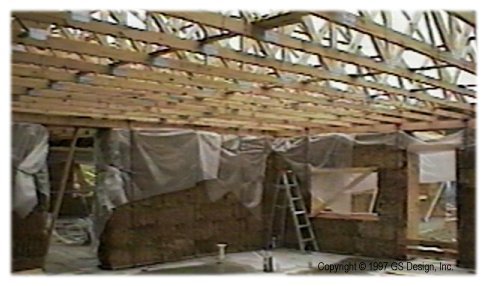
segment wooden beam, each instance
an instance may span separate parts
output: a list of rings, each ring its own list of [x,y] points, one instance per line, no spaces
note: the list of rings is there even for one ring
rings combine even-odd
[[[287,12],[282,14],[277,15],[264,19],[253,21],[253,25],[257,26],[263,29],[271,29],[287,25],[295,24],[300,22],[302,17],[308,13],[298,12]],[[236,33],[230,32],[228,33],[224,33],[217,35],[212,35],[198,41],[203,45],[208,44],[215,42],[228,39],[239,35]],[[164,50],[155,52],[151,55],[158,56],[170,53],[176,51],[176,49],[169,48]]]
[[[474,11],[446,11],[450,14],[460,19],[475,28],[476,26],[476,12]]]
[[[211,66],[205,66],[197,64],[168,59],[164,59],[164,65],[169,68],[222,77],[229,77],[235,79],[247,81],[255,81],[263,83],[279,83],[279,79],[266,75],[260,75],[217,67]],[[304,96],[297,94],[287,94],[269,90],[255,89],[253,88],[248,91],[267,96],[286,99],[301,102],[306,102],[329,106],[336,106],[351,109],[356,109],[380,114],[404,117],[415,119],[424,120],[423,116],[405,112],[398,113],[398,111],[388,109],[376,108],[365,105],[361,105],[329,102],[328,99],[308,96]],[[19,52],[13,52],[13,58],[14,62],[31,63],[50,66],[71,68],[89,72],[106,73],[111,73],[111,69],[107,66],[85,63],[70,59],[64,59],[42,55],[36,55]],[[328,88],[302,84],[297,85],[284,83],[285,88],[293,88],[297,90],[315,91],[318,90],[334,97],[349,99],[356,99],[361,98],[352,94],[335,90]],[[447,117],[460,118],[465,115],[439,109],[429,110],[421,107],[420,112],[432,113]],[[233,85],[231,90],[238,91],[246,91],[247,87],[243,87],[238,85]],[[135,70],[130,76],[139,77],[147,72]],[[401,109],[410,109],[417,111],[418,107],[413,107],[406,105],[401,105]],[[64,45],[64,47],[76,47],[76,51],[85,47],[78,45]],[[150,62],[140,60],[139,63],[150,64]],[[108,50],[102,54],[109,53],[110,48],[100,47]],[[154,73],[154,77],[159,77],[159,73]],[[137,53],[133,53],[132,59],[136,57]],[[195,83],[198,81],[190,80]],[[383,103],[389,104],[388,101]],[[140,58],[144,58],[141,54]],[[224,87],[229,89],[229,86]],[[101,54],[95,53],[99,56]]]
[[[283,71],[311,76],[319,79],[340,81],[349,84],[380,90],[387,93],[397,94],[463,110],[473,111],[472,105],[440,99],[423,93],[414,93],[401,89],[378,83],[350,77],[347,75],[339,75],[323,70],[319,70],[309,66],[297,65],[272,59],[259,57],[225,48],[209,45],[201,46],[198,41],[186,40],[171,35],[148,31],[143,31],[102,22],[94,20],[88,23],[72,21],[66,13],[15,13],[16,17],[57,24],[82,29],[93,32],[130,38],[136,40],[159,44],[182,50],[198,53],[210,54],[217,57],[255,65],[274,68]],[[31,39],[22,39],[17,37],[13,39],[17,43],[32,44],[40,46],[46,46],[47,41],[39,41]],[[66,49],[66,43],[60,44],[62,39],[50,38],[49,41],[51,48]],[[106,56],[120,55],[127,51],[112,49]],[[147,61],[147,57],[141,58],[137,56],[126,61]],[[92,47],[92,50],[100,52],[102,51],[101,47]],[[74,45],[87,44],[80,41],[74,41],[80,43],[71,43]],[[90,52],[85,49],[84,53]]]
[[[287,12],[285,13],[284,13],[273,16],[263,19],[252,22],[253,25],[265,30],[271,29],[284,26],[289,25],[300,23],[302,17],[307,15],[309,13],[303,12]]]
[[[315,121],[310,122],[303,120],[286,120],[282,118],[271,116],[247,114],[243,115],[231,115],[205,116],[204,112],[177,110],[161,110],[161,115],[154,115],[154,117],[147,117],[146,113],[142,112],[106,112],[101,108],[96,108],[97,104],[93,103],[74,102],[71,104],[66,104],[59,100],[33,99],[29,103],[25,98],[21,101],[12,103],[12,110],[14,111],[30,113],[56,115],[77,116],[81,116],[97,118],[106,118],[120,120],[128,120],[140,122],[156,123],[171,125],[177,121],[180,128],[186,125],[190,128],[195,125],[201,125],[214,126],[210,123],[203,124],[202,122],[218,121],[217,125],[224,125],[227,127],[237,127],[234,129],[239,129],[244,126],[254,129],[260,129],[272,131],[289,129],[291,131],[303,131],[310,126],[320,129],[328,125]]]
[[[174,124],[166,123],[155,123],[139,122],[131,120],[123,120],[96,118],[77,116],[63,116],[57,115],[35,114],[23,112],[14,112],[12,114],[12,120],[15,122],[25,122],[36,123],[51,126],[67,126],[76,127],[99,128],[113,128],[136,129],[165,128],[174,128],[193,129],[209,131],[224,134],[238,134],[261,135],[266,135],[273,136],[277,133],[275,131],[263,130],[259,131],[251,128],[234,128],[214,127],[195,124],[193,125]]]
[[[421,131],[449,129],[456,129],[467,128],[472,120],[442,120],[444,121],[428,122],[419,122],[415,123],[411,122],[401,124],[401,130],[414,131]]]
[[[287,117],[262,113],[239,112],[234,114],[231,112],[214,115],[207,115],[204,111],[200,112],[183,107],[172,110],[161,110],[161,117],[144,117],[143,111],[138,115],[131,112],[107,113],[102,113],[103,109],[97,109],[98,104],[96,102],[74,101],[70,104],[65,104],[63,100],[53,99],[44,99],[27,96],[19,101],[13,103],[13,110],[22,109],[28,109],[33,113],[66,114],[77,112],[86,116],[107,117],[153,122],[177,120],[183,120],[189,125],[200,119],[216,119],[225,120],[229,125],[235,120],[245,122],[250,127],[254,125],[266,125],[269,127],[294,130],[304,130],[310,127],[320,129],[329,126],[340,126],[339,122],[333,123],[320,120],[312,120],[302,119],[295,117]],[[53,107],[48,111],[49,106]],[[346,126],[351,125],[342,124]]]
[[[172,109],[175,114],[187,114],[182,111],[189,108],[195,111],[202,110],[201,116],[212,116],[223,118],[230,116],[229,118],[247,118],[264,119],[268,122],[273,123],[283,123],[288,122],[297,126],[310,127],[322,125],[341,126],[347,127],[352,125],[349,123],[341,122],[341,118],[331,115],[315,113],[307,113],[284,108],[277,106],[271,109],[263,108],[241,103],[233,109],[229,109],[222,105],[213,105],[212,107],[217,109],[200,109],[208,101],[195,99],[186,99],[181,103],[177,103],[173,105],[157,104],[158,107]],[[200,97],[205,97],[210,100],[220,97],[212,92],[205,94],[198,94],[196,90],[180,88],[172,90],[166,86],[162,86],[151,82],[145,82],[143,89],[141,83],[130,79],[107,78],[94,75],[85,76],[84,80],[91,86],[112,87],[114,88],[119,87],[136,90],[163,92],[170,92],[174,94],[189,95],[193,94]],[[39,76],[50,81],[43,84],[46,89],[55,80],[62,80],[58,83],[62,84],[66,81],[77,82],[76,75],[63,72],[49,71],[24,67],[14,67],[14,75],[20,75]],[[97,97],[93,97],[92,102],[93,108],[101,108],[110,107],[112,101],[103,101],[103,98]],[[77,100],[76,97],[63,98],[61,104],[72,102],[82,102],[85,100]],[[166,98],[159,95],[151,97],[161,102]],[[37,96],[32,98],[35,102],[43,101],[42,97]],[[232,101],[227,98],[223,97],[221,99],[229,103]],[[13,76],[14,82],[18,82],[19,77]],[[102,103],[107,106],[101,106]],[[163,110],[167,113],[169,110]]]
[[[355,64],[379,71],[399,76],[455,92],[475,97],[475,92],[455,85],[416,73],[404,68],[391,66],[382,62],[378,62],[367,57],[362,56],[319,45],[296,39],[281,33],[274,32],[268,35],[264,30],[249,23],[240,20],[215,13],[205,12],[179,12],[171,11],[162,13],[170,16],[180,18],[197,23],[231,31],[257,40],[295,49],[348,63]]]
[[[92,128],[179,128],[203,130],[211,131],[226,134],[247,134],[281,136],[293,136],[306,134],[303,132],[294,132],[279,130],[261,130],[261,131],[243,126],[239,128],[221,127],[222,128],[207,126],[197,122],[190,124],[156,122],[139,122],[132,120],[115,119],[93,118],[82,116],[70,116],[39,114],[35,114],[27,112],[17,112],[14,110],[12,117],[13,122],[30,122],[51,126],[74,126]],[[329,133],[390,133],[397,132],[401,130],[410,131],[417,131],[411,126],[400,127],[402,125],[386,124],[376,126],[345,128],[323,128],[319,130],[311,130],[309,134],[311,135]],[[459,129],[458,126],[462,125],[464,127],[470,123],[462,122],[463,125],[456,121],[439,121],[435,123],[439,126],[437,128],[433,123],[428,130],[436,130]],[[423,128],[418,131],[427,130]]]
[[[90,85],[85,85],[77,83],[69,84],[71,86],[75,85],[80,86],[80,93],[82,90],[91,91],[95,93],[105,92],[105,90],[112,89],[115,94],[120,93],[127,93],[128,96],[133,91],[139,91],[164,92],[168,91],[177,94],[185,95],[196,94],[196,90],[185,89],[181,88],[172,90],[164,86],[152,84],[143,86],[143,84],[129,79],[121,80],[102,78],[94,76],[87,76],[86,79]],[[75,81],[75,75],[62,72],[57,72],[41,70],[38,70],[34,73],[27,70],[26,74],[24,69],[14,69],[14,74],[34,76],[39,76],[42,78],[35,82],[38,88],[47,88],[56,80],[62,85],[63,89],[67,87],[65,80]],[[417,119],[433,121],[435,118],[430,116],[417,114],[410,114],[406,112],[396,114],[400,116],[411,117]],[[295,112],[292,110],[282,110],[282,115],[286,115],[286,117],[292,118]],[[20,78],[14,75],[13,79],[14,83],[21,85],[23,83],[18,79],[31,79],[28,77],[24,77]],[[215,96],[210,94],[202,95],[196,95],[201,98],[214,98]],[[359,106],[348,104],[343,104],[342,107],[350,107],[359,108]],[[388,113],[392,115],[396,115],[395,111],[384,111],[384,113]],[[203,102],[199,100],[193,100],[197,105],[201,105]],[[126,88],[125,90],[117,91],[120,86]],[[231,97],[227,99],[227,101],[231,100]],[[272,112],[274,110],[270,109],[268,111]],[[329,123],[336,123],[332,121]],[[141,96],[144,98],[147,96]],[[336,106],[338,104],[332,104]],[[346,119],[350,121],[354,120]],[[365,122],[359,122],[363,124]]]
[[[363,18],[347,12],[313,12],[313,15],[331,21],[349,28],[384,40],[417,52],[434,59],[447,63],[465,71],[476,74],[476,67],[475,63],[456,58],[450,52],[442,52],[426,43],[417,40],[407,36],[388,28],[386,28]]]
[[[238,85],[226,84],[219,82],[208,80],[204,80],[205,84],[200,84],[201,81],[195,80],[194,78],[181,81],[177,76],[171,76],[157,72],[152,72],[129,69],[124,68],[120,73],[129,78],[135,78],[155,80],[166,85],[157,86],[157,90],[179,94],[195,94],[200,98],[220,98],[226,102],[232,102],[236,95],[220,96],[217,94],[211,94],[198,93],[192,89],[187,89],[175,86],[172,88],[167,83],[195,84],[198,86],[202,86],[211,88],[220,87],[227,90],[246,92],[248,88],[238,87]],[[345,122],[349,122],[361,124],[372,124],[375,122],[362,119],[367,118],[381,120],[391,123],[401,123],[401,120],[397,120],[387,116],[378,117],[374,115],[359,113],[355,114],[349,111],[344,113],[339,111],[321,107],[323,105],[336,108],[337,104],[322,100],[301,96],[297,94],[289,94],[281,92],[274,92],[255,89],[255,93],[278,99],[284,99],[299,102],[306,102],[317,103],[321,106],[304,106],[301,108],[297,107],[296,110],[304,109],[306,115],[312,117],[316,112],[342,115],[339,119]],[[26,67],[13,65],[14,75],[33,77],[45,79],[52,81],[68,81],[77,82],[76,75],[60,71],[42,69],[30,66]],[[265,105],[273,106],[279,110],[283,108],[283,103],[270,101],[257,98],[256,99],[250,98],[250,94],[239,96],[243,102],[256,103],[261,103]],[[415,119],[432,120],[434,118],[421,115],[409,115],[405,113],[396,113],[393,111],[383,111],[376,109],[367,108],[363,105],[363,110],[399,116],[410,116]],[[124,82],[119,82],[123,86],[127,88],[125,92],[127,96],[131,96],[130,89]],[[341,105],[346,108],[358,108],[362,109],[362,107],[350,104]],[[41,61],[39,62],[55,63],[56,59],[54,58],[50,61]],[[14,58],[24,59],[28,57],[17,56],[14,53]],[[143,85],[138,84],[137,89],[144,89]],[[92,85],[97,83],[91,83],[87,88],[91,89]],[[118,96],[121,91],[114,91]],[[118,83],[113,86],[118,87]],[[69,64],[64,66],[71,67]],[[37,86],[41,85],[37,82]],[[356,116],[355,118],[350,116]]]
[[[400,131],[422,131],[445,130],[451,129],[474,128],[475,124],[475,119],[469,120],[439,120],[431,122],[421,122],[413,123],[409,122],[400,124],[381,124],[373,126],[356,126],[348,128],[327,128],[328,133],[334,133],[332,132],[342,133],[392,133]],[[310,134],[320,134],[320,130],[313,130],[313,128],[309,129]]]
[[[146,84],[152,86],[158,91],[184,95],[193,95],[199,99],[193,102],[199,106],[206,101],[203,100],[214,100],[218,99],[226,105],[231,103],[236,108],[241,108],[248,109],[250,106],[254,111],[261,108],[255,103],[262,103],[264,107],[269,106],[274,107],[265,110],[266,112],[277,113],[284,115],[293,115],[308,118],[318,118],[351,122],[362,124],[375,124],[377,121],[366,120],[362,118],[355,118],[347,116],[343,116],[337,117],[332,109],[321,109],[321,111],[326,111],[326,113],[307,112],[299,108],[287,109],[283,103],[269,100],[264,100],[258,97],[250,96],[250,94],[242,96],[230,95],[226,95],[227,91],[248,92],[247,89],[232,84],[202,79],[198,80],[186,78],[182,78],[158,72],[150,72],[124,68],[115,74],[122,74],[124,79],[116,83],[107,86],[124,87],[134,90],[140,89],[145,90],[148,88],[138,82],[135,87],[126,85],[127,81],[131,83],[133,78],[152,80]],[[66,81],[77,82],[77,75],[59,70],[48,70],[30,66],[21,66],[13,64],[13,74],[25,77],[32,77],[46,79],[52,81]],[[225,95],[221,94],[216,90],[210,94],[210,93],[182,87],[174,84],[183,84],[201,86],[209,88],[220,88],[224,90]],[[298,96],[284,93],[279,93],[281,98],[285,98],[290,100],[299,99]],[[164,85],[155,85],[154,81],[164,83]],[[90,85],[97,85],[97,82],[90,82]],[[243,100],[233,100],[238,97]],[[89,76],[86,78],[92,78],[95,76]],[[269,94],[266,92],[261,92],[263,94]],[[260,92],[256,89],[257,94]],[[268,93],[271,95],[275,93]]]
[[[429,118],[423,115],[384,109],[376,108],[372,108],[365,105],[360,105],[349,103],[339,103],[331,102],[325,99],[297,94],[290,94],[281,92],[259,89],[254,89],[246,90],[249,88],[236,85],[226,85],[220,82],[208,80],[203,84],[198,80],[191,79],[183,83],[190,82],[198,85],[213,88],[220,87],[226,90],[230,90],[244,92],[253,92],[258,95],[263,95],[278,99],[284,99],[299,102],[305,102],[318,104],[319,106],[340,107],[348,109],[356,109],[364,111],[395,116],[405,117],[422,120],[433,120]],[[76,65],[76,61],[72,60],[63,61],[58,58],[38,55],[33,55],[14,52],[13,57],[14,61],[46,65],[61,66],[71,68],[85,68],[85,66]],[[170,76],[166,82],[164,79],[168,75],[157,72],[153,72],[134,70],[124,68],[122,72],[127,72],[126,76],[137,78],[156,80],[165,83],[169,82],[174,83],[182,83],[178,81],[176,76]],[[388,116],[379,116],[371,114],[357,114],[356,117],[374,118],[391,123],[402,123]],[[58,72],[56,77],[46,77],[50,80],[72,80],[73,75],[70,75],[63,72]],[[38,76],[42,78],[46,71],[23,73],[19,75]],[[459,114],[448,112],[445,114],[440,110],[436,110],[435,113],[457,118]],[[91,64],[88,69],[82,71],[100,71],[98,65]],[[345,121],[353,122],[349,116],[345,116]],[[424,112],[428,112],[428,110],[419,109],[418,111]],[[306,108],[318,111],[314,107]],[[110,69],[105,67],[108,73]],[[177,92],[177,90],[172,90],[172,92]],[[350,111],[349,115],[353,115]],[[182,88],[178,87],[179,91]]]
[[[120,25],[114,25],[92,19],[89,23],[73,21],[67,13],[19,13],[29,25],[36,25],[38,20],[43,24],[53,23],[97,33],[167,46],[174,48],[282,71],[310,76],[317,79],[341,81],[350,85],[383,91],[391,100],[370,100],[365,95],[346,92],[316,84],[304,84],[295,80],[285,80],[265,74],[246,72],[226,67],[199,64],[163,58],[156,63],[153,58],[143,53],[88,43],[83,40],[70,40],[53,37],[42,40],[14,36],[14,42],[25,45],[29,53],[13,52],[13,61],[96,73],[81,76],[89,82],[79,82],[80,77],[64,70],[42,69],[15,65],[13,78],[14,111],[26,113],[40,113],[77,116],[90,116],[96,119],[110,118],[116,121],[142,121],[153,124],[206,127],[210,125],[227,130],[234,123],[240,131],[245,126],[268,132],[299,133],[308,128],[311,132],[394,132],[398,130],[423,130],[461,128],[474,125],[472,120],[466,121],[475,111],[474,106],[460,101],[439,99],[426,94],[416,93],[413,97],[430,104],[426,106],[404,105],[398,100],[392,100],[397,95],[411,97],[409,91],[380,83],[351,78],[347,75],[318,70],[310,66],[290,64],[273,59],[259,57],[212,45],[201,45],[199,41],[185,40],[171,35],[139,30]],[[191,15],[204,15],[194,21],[201,24],[226,29],[244,36],[315,54],[323,53],[320,45],[311,44],[283,35],[268,34],[257,25],[230,18],[230,24],[214,22],[225,17],[220,15],[191,13]],[[87,90],[96,90],[95,95],[134,92],[141,98],[167,97],[164,93],[173,93],[185,102],[172,107],[161,106],[154,114],[144,114],[144,104],[137,105],[137,98],[131,99],[121,97],[113,102],[102,98],[98,101],[88,94]],[[103,57],[128,63],[132,62],[166,69],[195,73],[190,77],[148,70],[143,70],[121,67],[118,74],[110,67],[94,63],[92,56]],[[63,51],[82,55],[83,61],[37,54],[37,48],[54,49],[53,54],[64,56]],[[56,82],[85,90],[76,90],[77,98],[62,95],[59,90],[48,90]],[[199,76],[194,74],[251,82],[250,87],[223,80]],[[226,113],[227,104],[238,106],[238,115]],[[384,69],[390,68],[372,61],[359,64]],[[42,97],[36,98],[30,91],[43,93]],[[405,117],[424,122],[406,122]],[[439,109],[437,105],[452,107],[448,110]],[[217,93],[214,98],[209,97],[208,91]],[[441,120],[443,117],[463,120]],[[125,101],[135,103],[122,106]],[[333,48],[328,56],[333,58]],[[456,86],[445,87],[454,89],[461,88]],[[281,108],[282,102],[286,102],[285,108]],[[90,112],[90,108],[96,109],[96,113]],[[453,108],[466,113],[454,112]],[[376,120],[387,123],[375,124]],[[198,98],[204,98],[199,105]],[[218,108],[216,114],[211,108]],[[444,87],[445,82],[438,81]],[[341,109],[332,110],[333,106]]]

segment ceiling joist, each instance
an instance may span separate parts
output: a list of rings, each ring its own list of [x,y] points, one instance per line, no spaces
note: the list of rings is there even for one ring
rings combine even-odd
[[[399,16],[390,12],[352,14],[347,12],[287,12],[266,15],[250,12],[227,15],[210,12],[151,11],[142,13],[102,11],[79,12],[16,12],[12,14],[12,91],[14,119],[46,124],[88,127],[124,126],[133,128],[137,126],[198,128],[220,132],[264,134],[275,136],[290,136],[303,133],[350,132],[395,132],[399,130],[426,130],[462,128],[474,126],[476,96],[475,83],[468,80],[475,77],[475,15],[468,12],[403,12],[404,22],[408,24],[404,33],[398,32],[391,19]],[[409,62],[412,55],[417,58],[413,64]]]

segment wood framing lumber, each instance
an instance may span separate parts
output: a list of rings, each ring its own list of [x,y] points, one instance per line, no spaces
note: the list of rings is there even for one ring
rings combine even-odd
[[[81,101],[71,102],[66,102],[66,100],[61,100],[45,98],[36,98],[29,96],[25,96],[19,101],[13,103],[13,111],[21,109],[26,112],[36,113],[37,112],[49,114],[64,114],[81,115],[104,118],[113,118],[151,122],[169,121],[172,119],[184,120],[188,125],[199,119],[216,119],[225,120],[229,125],[235,120],[239,120],[243,122],[248,126],[252,126],[256,124],[265,124],[270,128],[274,126],[278,126],[282,129],[303,130],[309,127],[313,127],[319,129],[329,126],[341,125],[317,120],[309,120],[297,118],[291,118],[287,119],[280,116],[262,113],[258,113],[240,112],[236,114],[228,112],[212,115],[205,112],[204,108],[194,109],[183,106],[180,108],[169,109],[165,108],[157,108],[158,112],[151,112],[139,110],[129,107],[125,110],[120,110],[113,108],[107,110],[101,106],[96,102],[85,102]]]
[[[475,122],[474,118],[469,120],[440,120],[432,122],[424,122],[410,123],[410,122],[399,124],[381,124],[373,126],[369,126],[365,127],[361,126],[356,126],[348,128],[327,128],[327,132],[330,133],[336,132],[339,133],[392,133],[400,131],[421,131],[444,130],[452,129],[475,128]],[[310,134],[316,135],[321,133],[321,131],[310,128],[309,131]]]
[[[460,19],[465,22],[474,27],[476,27],[476,12],[474,11],[448,11],[448,13]]]
[[[284,26],[289,25],[295,24],[300,22],[302,17],[308,13],[300,12],[287,12],[280,14],[268,18],[257,20],[252,22],[254,25],[266,30]],[[238,35],[237,33],[230,32],[228,33],[221,33],[223,34],[209,36],[199,41],[202,45],[211,43],[227,39],[234,37]],[[154,52],[150,55],[162,55],[170,53],[175,51],[175,49],[169,48],[164,50]]]
[[[263,130],[261,131],[249,128],[241,127],[243,128],[231,127],[219,127],[203,126],[195,124],[191,125],[174,124],[161,122],[155,123],[139,122],[131,120],[97,118],[78,116],[46,115],[47,114],[35,114],[23,112],[12,112],[12,120],[15,122],[25,122],[36,123],[51,126],[69,126],[76,127],[99,128],[114,128],[137,129],[164,128],[181,128],[203,130],[216,132],[224,134],[241,134],[264,135],[274,136],[276,130]]]
[[[253,25],[257,26],[262,29],[271,29],[288,25],[296,24],[300,22],[303,16],[307,15],[309,13],[305,12],[298,12],[292,11],[294,12],[287,12],[252,22]]]
[[[38,21],[42,21],[50,23],[54,23],[82,29],[93,32],[122,37],[126,37],[131,39],[168,46],[177,49],[198,53],[209,54],[213,56],[259,66],[274,68],[283,71],[311,76],[323,80],[333,80],[349,84],[375,89],[388,93],[401,95],[463,110],[473,110],[472,106],[464,103],[441,99],[433,97],[424,93],[414,92],[410,92],[406,90],[378,83],[351,77],[347,75],[340,75],[323,70],[318,70],[312,67],[303,65],[297,65],[268,58],[265,58],[211,45],[200,46],[199,41],[185,40],[172,35],[148,31],[143,31],[131,28],[107,23],[94,20],[88,23],[75,21],[71,21],[67,13],[52,14],[26,13],[24,14],[20,13],[15,15],[20,18],[28,17],[31,21],[33,16]],[[67,43],[60,45],[59,39],[50,38],[51,44],[57,45],[57,48],[62,49]],[[36,41],[31,39],[21,39],[17,37],[13,42],[26,43]],[[110,54],[117,54],[121,55],[124,51],[114,49],[106,56],[111,58]],[[146,58],[134,57],[136,58],[126,60],[131,61],[136,60],[145,62]],[[91,47],[99,51],[100,47]],[[76,40],[72,45],[77,45]]]
[[[384,40],[417,52],[432,58],[452,65],[458,68],[471,73],[476,74],[476,68],[475,63],[466,61],[462,59],[455,58],[451,53],[438,51],[438,49],[420,41],[412,38],[400,33],[384,27],[370,21],[362,17],[357,16],[347,12],[313,12],[313,15],[358,31]]]
[[[97,94],[107,88],[112,89],[123,87],[127,89],[128,95],[132,96],[128,90],[147,92],[171,92],[175,94],[185,95],[184,96],[193,94],[199,98],[216,98],[220,97],[211,93],[200,93],[194,90],[181,88],[173,90],[169,89],[167,86],[151,85],[147,83],[143,85],[133,80],[119,80],[96,77],[97,76],[88,76],[84,79],[88,81],[86,85],[75,83],[77,81],[72,77],[72,83],[62,81],[58,81],[63,79],[67,80],[75,75],[70,75],[66,73],[42,72],[48,76],[35,81],[35,87],[34,92],[39,89],[48,88],[52,85],[52,81],[56,80],[56,87],[60,89],[68,88],[74,84],[79,86],[86,91],[91,90]],[[382,111],[387,114],[403,116],[412,118],[432,121],[435,117],[424,115],[404,112],[396,113],[393,111]],[[282,114],[291,117],[292,114],[296,115],[294,110],[285,110],[281,108],[272,107],[269,111],[276,112],[282,110]],[[13,76],[13,80],[14,84],[23,85],[23,79],[27,79],[28,84],[33,81],[28,77],[23,77]],[[204,102],[194,99],[192,100],[184,100],[194,102],[200,105]],[[314,116],[303,112],[302,116],[307,117],[312,117]],[[344,123],[334,122],[336,125],[349,126]],[[342,107],[349,107],[359,108],[345,104],[341,104]],[[148,98],[148,95],[140,95],[141,99]],[[332,120],[328,115],[322,113],[321,117],[327,117]],[[168,97],[165,94],[158,102]],[[159,96],[154,95],[149,98],[156,99]],[[343,116],[335,119],[342,120]],[[227,101],[231,102],[231,95]],[[344,121],[355,121],[348,119]],[[14,73],[20,72],[17,69]],[[382,112],[378,109],[377,112]],[[359,122],[362,124],[365,122]]]
[[[301,131],[288,131],[271,129],[260,131],[254,130],[245,126],[237,127],[234,128],[230,127],[220,128],[208,126],[194,122],[191,124],[176,124],[165,122],[139,122],[131,120],[123,119],[90,118],[86,116],[75,116],[69,115],[65,116],[59,115],[49,115],[43,112],[39,114],[35,114],[28,112],[17,111],[13,110],[12,119],[15,122],[29,122],[47,125],[58,126],[74,126],[92,128],[160,128],[180,128],[204,130],[232,134],[236,133],[245,134],[265,134],[275,136],[293,136],[306,134]],[[410,131],[415,131],[412,126],[407,126],[403,129],[400,125],[388,124],[379,126],[344,128],[324,128],[315,132],[312,130],[308,133],[311,135],[329,133],[372,133],[376,132],[383,133],[393,133],[401,130]],[[456,121],[448,121],[444,123],[440,121],[437,128],[433,125],[428,129],[423,128],[418,131],[427,130],[440,130],[466,128],[468,123],[462,122],[463,124]]]
[[[162,12],[166,15],[172,16],[201,24],[223,29],[262,41],[298,50],[349,63],[367,67],[375,70],[392,74],[448,90],[454,92],[464,94],[475,97],[475,92],[443,81],[421,75],[404,68],[390,65],[382,62],[378,62],[366,57],[315,44],[301,40],[276,32],[269,33],[262,29],[242,20],[228,17],[217,13],[205,12],[181,12],[172,11],[168,12]],[[431,54],[435,56],[438,52],[436,48],[430,47]],[[404,38],[411,39],[405,35]]]
[[[355,109],[387,115],[398,116],[404,116],[413,119],[424,120],[425,118],[419,114],[405,112],[398,114],[394,110],[370,107],[366,105],[347,104],[343,104],[331,102],[326,98],[311,97],[298,94],[288,94],[271,90],[264,90],[260,88],[250,88],[234,84],[232,85],[219,83],[209,80],[205,81],[205,85],[193,79],[189,81],[203,86],[210,87],[218,86],[235,91],[250,92],[267,96],[302,102],[308,102],[332,107],[339,106],[349,109]],[[69,59],[65,59],[42,55],[36,55],[20,52],[13,52],[13,58],[14,62],[30,63],[58,67],[65,67],[87,72],[108,73],[112,73],[111,69],[106,66]],[[256,81],[263,83],[270,82],[277,79],[267,75],[259,75],[217,67],[209,66],[204,66],[197,64],[166,59],[164,61],[166,67],[184,70],[214,76],[223,76],[230,77],[234,79]],[[307,85],[299,85],[285,84],[286,87],[298,90],[304,89],[313,91],[316,89],[339,98],[353,99],[358,97],[352,94],[326,88],[315,87]],[[421,112],[424,112],[454,118],[463,118],[465,115],[454,112],[437,109],[429,110],[422,107]],[[150,73],[146,71],[133,70],[130,75],[136,78],[150,79],[159,78],[162,80],[164,76],[159,76],[160,73]],[[401,104],[401,109],[411,109],[418,112],[419,107],[411,107]],[[176,77],[172,77],[168,79],[174,82]],[[383,117],[386,121],[393,118],[389,117]],[[213,83],[207,86],[208,81]],[[122,68],[127,72],[130,70]]]
[[[235,118],[245,114],[250,117],[280,120],[290,121],[288,122],[299,121],[304,122],[310,126],[317,124],[344,126],[350,126],[350,123],[340,122],[341,118],[331,115],[316,113],[308,113],[292,110],[284,109],[277,106],[267,109],[263,109],[252,105],[242,104],[239,101],[239,106],[233,105],[233,109],[229,111]],[[140,88],[141,84],[135,80],[125,79],[106,78],[97,76],[87,76],[83,79],[90,86],[113,87],[122,87],[135,90],[146,90],[160,92],[170,92],[174,94],[189,95],[194,94],[199,97],[204,97],[210,100],[220,97],[212,93],[197,95],[196,90],[187,89],[181,88],[172,90],[166,86],[162,86],[147,82],[143,89]],[[48,88],[54,80],[77,81],[76,75],[63,72],[49,71],[27,67],[14,67],[14,74],[37,76],[49,81],[44,81],[44,88]],[[199,99],[191,99],[186,99],[180,104],[176,98],[174,106],[164,104],[159,106],[162,108],[171,108],[177,113],[188,108],[192,104],[187,105],[184,103],[193,103],[196,110],[200,110],[207,101]],[[227,107],[223,105],[212,105],[217,109],[201,110],[209,116],[213,115],[218,116],[225,116]],[[97,97],[93,97],[93,108],[109,106],[115,104],[118,100],[103,101],[103,98]],[[70,96],[65,98],[60,97],[62,105],[68,101],[75,103],[76,101],[82,102],[87,99],[80,100],[75,97]],[[166,96],[157,96],[155,95],[150,97],[160,103],[164,102]],[[21,80],[26,77],[13,77],[14,84],[22,84]],[[37,96],[36,100],[41,101],[40,93],[33,90]],[[57,86],[62,86],[65,81],[60,81]],[[49,92],[43,92],[44,96],[50,96]],[[140,96],[140,99],[148,99],[147,96]],[[36,81],[36,86],[40,87],[41,83]],[[132,103],[135,104],[135,99],[131,99]],[[228,100],[223,98],[230,103],[232,99]]]

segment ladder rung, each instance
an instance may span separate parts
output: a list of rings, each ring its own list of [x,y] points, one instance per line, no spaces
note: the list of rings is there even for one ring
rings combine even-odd
[[[299,197],[291,197],[291,200],[296,201],[301,199],[301,197],[297,196]]]
[[[297,226],[301,228],[308,227],[309,227],[309,224],[301,224],[303,225],[299,225]]]
[[[301,211],[295,211],[294,213],[297,215],[305,214],[307,212],[303,210],[299,210]]]
[[[303,242],[312,241],[315,239],[311,237],[309,238],[303,238],[302,240]]]

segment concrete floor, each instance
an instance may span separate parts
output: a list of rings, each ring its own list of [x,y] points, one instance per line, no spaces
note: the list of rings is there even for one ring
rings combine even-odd
[[[453,242],[457,240],[457,226],[455,221],[451,222],[447,222],[444,217],[433,217],[427,222],[420,222],[419,227],[419,235],[421,239],[428,240],[448,242]]]
[[[71,274],[122,275],[184,275],[193,274],[200,275],[229,274],[250,274],[273,275],[283,274],[296,275],[332,275],[336,274],[351,275],[453,275],[473,273],[472,271],[455,267],[453,261],[443,261],[423,259],[414,259],[407,262],[403,261],[383,260],[371,258],[324,253],[318,253],[304,254],[296,250],[286,249],[278,249],[273,251],[275,273],[263,273],[263,259],[258,251],[227,254],[224,263],[218,265],[216,256],[212,256],[190,259],[178,262],[167,263],[121,270],[102,270],[97,267],[98,263],[95,252],[88,246],[68,246],[55,241],[50,249],[44,273],[54,275]],[[431,270],[427,273],[423,270],[415,271],[407,268],[407,263],[411,265],[434,265],[436,271]],[[367,265],[368,269],[364,270],[355,269],[345,272],[344,265],[361,265]],[[338,270],[332,272],[318,270],[318,265],[324,266],[325,264]],[[440,264],[452,266],[450,271],[440,270]],[[381,268],[371,272],[370,267]],[[402,264],[404,269],[399,269],[398,263]]]

